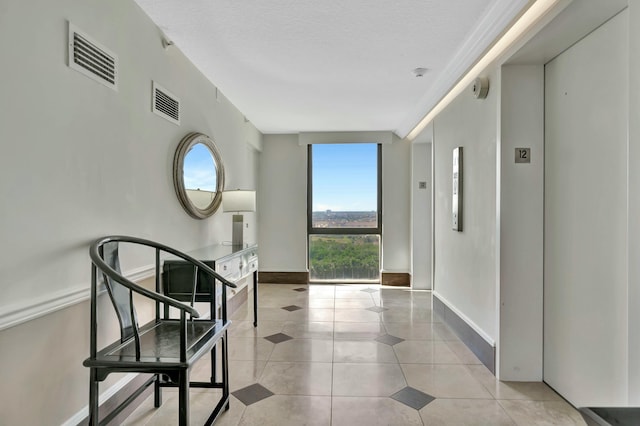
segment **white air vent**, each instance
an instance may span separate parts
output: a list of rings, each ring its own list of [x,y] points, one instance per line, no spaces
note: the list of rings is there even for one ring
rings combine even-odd
[[[118,57],[106,48],[95,41],[69,22],[69,40],[68,63],[69,67],[117,91],[118,71]]]
[[[156,114],[179,126],[180,123],[180,100],[170,92],[159,85],[154,81],[153,84],[152,107],[152,111]]]

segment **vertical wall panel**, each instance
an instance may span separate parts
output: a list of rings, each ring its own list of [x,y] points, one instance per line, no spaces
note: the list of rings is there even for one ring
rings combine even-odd
[[[544,379],[576,406],[627,404],[628,359],[627,342],[627,120],[628,111],[627,13],[623,12],[592,33],[546,66],[545,114],[545,244]]]
[[[431,289],[432,235],[432,215],[431,211],[432,199],[432,156],[431,143],[413,143],[412,148],[412,178],[411,182],[412,200],[412,248],[411,252],[412,264],[412,288],[417,289]],[[419,188],[420,182],[426,183],[426,188]]]
[[[632,2],[629,6],[629,74],[630,80],[629,95],[629,157],[628,161],[629,171],[629,213],[628,217],[629,229],[629,287],[628,296],[629,328],[629,406],[640,406],[640,260],[640,198],[640,120],[637,119],[640,115],[640,3]]]
[[[542,376],[543,256],[544,119],[544,69],[542,65],[509,65],[502,68],[500,143],[500,160],[498,231],[500,243],[499,266],[500,327],[498,349],[498,377],[503,380],[540,381]],[[515,163],[515,148],[530,148],[528,162]]]

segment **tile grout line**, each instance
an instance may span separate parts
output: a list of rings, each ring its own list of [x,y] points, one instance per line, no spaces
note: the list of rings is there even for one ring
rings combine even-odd
[[[501,409],[506,415],[513,423],[514,426],[518,426],[518,424],[515,419],[511,416],[507,410],[505,409],[500,400],[496,400],[494,399],[500,407]]]
[[[405,371],[403,366],[417,366],[421,367],[430,365],[433,366],[458,366],[462,365],[467,373],[471,375],[475,382],[480,384],[480,389],[484,389],[487,394],[485,397],[455,397],[435,398],[442,401],[451,400],[450,404],[455,407],[459,406],[452,401],[460,400],[467,400],[488,401],[478,406],[486,404],[487,408],[497,402],[495,406],[496,414],[499,412],[504,416],[503,420],[509,422],[513,426],[523,424],[517,422],[516,419],[522,420],[517,415],[521,414],[516,409],[518,405],[511,405],[509,401],[513,400],[520,401],[525,401],[538,404],[542,404],[548,402],[555,402],[555,399],[546,399],[549,397],[545,394],[540,395],[544,399],[539,399],[538,394],[532,395],[537,399],[529,399],[509,398],[510,392],[508,395],[502,394],[503,399],[497,399],[501,394],[497,393],[495,394],[489,389],[492,389],[491,382],[482,373],[478,368],[482,366],[481,364],[476,365],[471,363],[466,362],[472,359],[466,357],[466,352],[461,352],[464,357],[464,360],[457,352],[453,351],[453,347],[458,347],[459,339],[444,339],[439,336],[439,333],[434,333],[434,326],[438,324],[438,332],[442,323],[427,322],[423,322],[405,321],[401,322],[395,321],[387,322],[382,319],[383,315],[378,313],[378,322],[366,321],[345,321],[345,323],[354,325],[359,324],[378,324],[382,327],[355,327],[354,330],[367,330],[367,334],[371,334],[374,329],[377,333],[389,334],[389,326],[391,330],[400,331],[401,336],[405,328],[411,329],[414,328],[427,331],[431,330],[430,334],[431,338],[427,339],[403,339],[406,341],[413,341],[417,342],[442,345],[443,349],[449,349],[455,355],[454,359],[458,360],[458,363],[448,363],[444,364],[436,361],[441,359],[447,361],[447,357],[443,358],[434,359],[429,363],[411,363],[401,364],[399,354],[394,345],[390,345],[393,351],[395,361],[381,364],[394,364],[399,366],[405,385],[409,386],[406,373],[411,375],[412,369]],[[342,416],[350,415],[346,412],[350,411],[351,404],[360,404],[356,400],[359,398],[365,398],[354,395],[334,395],[335,374],[335,366],[338,364],[336,354],[335,346],[336,342],[353,340],[360,341],[368,341],[375,340],[376,336],[366,338],[362,337],[355,339],[337,339],[336,326],[336,309],[338,302],[335,297],[336,291],[336,286],[332,285],[334,297],[333,302],[326,304],[333,306],[332,334],[330,338],[332,343],[331,362],[330,372],[331,376],[329,381],[330,385],[328,395],[330,399],[329,404],[329,410],[328,417],[330,426],[334,424],[333,414],[336,414],[336,422],[339,422]],[[273,354],[278,344],[274,344],[270,349],[270,353],[265,355],[265,367],[260,372],[259,377],[256,377],[255,383],[258,383],[265,378],[267,373],[266,368],[266,364],[272,363],[276,364],[283,363],[296,363],[311,364],[315,362],[310,360],[302,361],[290,361],[284,360],[276,361],[272,361]],[[253,420],[254,410],[248,410],[248,406],[246,406],[237,400],[235,405],[239,408],[236,415],[234,412],[234,420],[230,420],[229,424],[237,425],[244,421]],[[290,312],[287,316],[290,321],[278,321],[279,325],[272,328],[275,332],[277,327],[282,334],[285,330],[285,326],[288,322],[303,324],[305,328],[309,329],[311,323],[317,321],[311,321],[309,317],[299,316],[300,318],[294,321],[290,317],[294,316]],[[159,410],[153,412],[150,418],[140,424],[151,425],[167,416],[161,415]],[[413,409],[417,411],[419,420],[415,419],[415,424],[427,425],[432,414],[427,414],[423,417],[418,409]],[[342,404],[340,403],[336,406],[338,411],[333,413],[333,399],[336,397],[352,399],[355,401]],[[326,396],[324,395],[302,395],[309,393],[307,389],[301,393],[290,393],[288,390],[286,394],[276,394],[289,397],[302,396],[314,397],[317,396]],[[404,316],[395,315],[396,310],[403,308],[400,306],[393,306],[391,309],[392,318],[404,318]],[[379,397],[381,402],[394,399],[387,395],[382,396],[384,393]],[[557,407],[553,407],[540,411],[546,411],[550,416],[552,412],[559,410]],[[317,339],[313,333],[306,339],[298,339],[301,340],[308,340],[312,341]],[[402,300],[391,296],[390,301],[394,304]],[[310,302],[314,295],[306,294],[307,302]],[[258,332],[253,336],[258,341],[265,338],[257,336]],[[265,330],[270,332],[272,329],[270,325]],[[249,339],[240,339],[244,342],[249,343]],[[472,416],[476,414],[475,409],[471,411]],[[325,327],[321,327],[320,331],[324,332]],[[272,304],[271,298],[266,302]],[[477,371],[478,375],[473,374],[473,371]],[[416,335],[422,336],[422,331]],[[411,300],[407,300],[411,307]],[[424,358],[417,358],[418,362]],[[507,411],[505,404],[511,411]],[[321,411],[326,413],[325,408]],[[169,411],[164,409],[163,413]],[[382,294],[379,299],[382,301]],[[348,326],[345,330],[351,329]],[[375,361],[371,364],[378,364]],[[375,398],[374,395],[368,398]],[[434,408],[437,414],[438,409]],[[250,336],[241,336],[245,338]],[[360,364],[369,364],[368,362]],[[526,396],[530,394],[525,392]],[[373,298],[373,294],[369,295]],[[357,361],[353,363],[359,364]],[[386,295],[384,300],[387,300]],[[384,403],[389,405],[389,402]],[[328,418],[324,417],[325,421]],[[322,293],[324,295],[329,293]],[[423,318],[422,313],[420,317]],[[329,345],[325,343],[326,347]],[[323,404],[324,407],[328,406]],[[297,305],[299,303],[293,303]],[[310,309],[307,305],[307,309]],[[427,412],[432,413],[432,411]]]

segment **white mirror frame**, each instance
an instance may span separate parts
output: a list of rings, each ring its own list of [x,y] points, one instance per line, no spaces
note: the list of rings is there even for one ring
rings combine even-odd
[[[211,216],[216,212],[220,205],[222,200],[222,193],[224,189],[224,168],[221,156],[213,140],[206,135],[197,132],[193,132],[186,135],[179,143],[174,156],[173,171],[173,178],[175,191],[182,206],[187,213],[192,217],[196,219],[204,219]],[[192,147],[199,143],[205,145],[209,150],[213,158],[214,163],[216,167],[216,193],[210,205],[205,208],[200,208],[191,201],[187,193],[184,182],[184,165],[185,157]]]

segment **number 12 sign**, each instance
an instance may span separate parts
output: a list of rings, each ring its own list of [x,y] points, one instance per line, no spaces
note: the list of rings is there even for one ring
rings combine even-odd
[[[530,163],[531,161],[531,149],[529,148],[515,148],[515,163]]]

